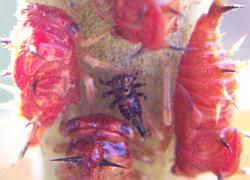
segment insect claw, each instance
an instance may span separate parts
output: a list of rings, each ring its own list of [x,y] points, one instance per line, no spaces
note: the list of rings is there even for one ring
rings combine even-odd
[[[55,161],[66,162],[78,164],[82,163],[84,161],[82,157],[78,156],[74,157],[70,157],[60,158],[52,159],[49,161]]]
[[[106,159],[104,159],[99,162],[99,166],[110,166],[122,168],[127,168],[123,166],[112,162]]]

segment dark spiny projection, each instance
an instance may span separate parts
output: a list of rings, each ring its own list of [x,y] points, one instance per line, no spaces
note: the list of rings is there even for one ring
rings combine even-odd
[[[103,93],[102,95],[103,97],[107,97],[113,95],[114,95],[115,99],[113,100],[109,106],[109,108],[113,109],[115,105],[118,105],[118,107],[123,116],[137,128],[141,136],[145,138],[147,135],[147,133],[145,129],[142,121],[141,110],[141,104],[139,98],[140,97],[144,97],[144,99],[148,99],[147,98],[142,92],[137,92],[137,88],[144,87],[146,83],[135,83],[139,75],[139,71],[134,74],[122,74],[114,76],[111,80],[107,81],[100,80],[100,84],[111,86],[113,90]]]

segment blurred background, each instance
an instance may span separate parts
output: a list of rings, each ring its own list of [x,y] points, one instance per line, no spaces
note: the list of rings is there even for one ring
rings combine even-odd
[[[39,158],[39,150],[37,149],[29,152],[23,161],[14,166],[11,166],[15,161],[21,148],[27,137],[27,129],[24,128],[27,122],[23,121],[16,117],[17,111],[9,108],[14,104],[7,104],[3,105],[0,105],[0,149],[0,180],[14,180],[18,179],[25,180],[31,180],[38,179],[38,177],[34,178],[31,173],[37,174],[41,173],[38,168],[33,168],[36,170],[31,172],[30,167],[39,167],[40,165],[33,157]],[[228,50],[232,47],[234,43],[246,34],[248,35],[244,43],[241,47],[239,52],[234,55],[233,59],[244,61],[250,60],[250,39],[249,35],[250,23],[250,0],[229,0],[229,4],[240,4],[245,6],[245,7],[234,12],[226,13],[223,19],[222,24],[221,31],[226,33],[223,38],[224,45]],[[16,19],[14,15],[16,10],[16,0],[0,0],[0,37],[9,37],[11,30],[16,23]],[[7,77],[0,77],[0,104],[5,103],[13,98],[13,94],[3,89],[9,89],[6,85],[13,85],[13,81]],[[237,117],[237,122],[242,121],[241,125],[236,123],[239,128],[249,127],[250,126],[247,122],[248,116],[250,119],[250,115],[249,111],[250,107],[249,103],[245,103],[243,107],[239,107],[239,112]],[[9,49],[0,46],[0,72],[7,70],[11,58]],[[243,87],[245,87],[245,99],[244,97],[244,93],[240,93],[242,97],[240,97],[246,101],[249,96],[249,86],[247,86],[249,76],[247,76],[243,81]],[[250,162],[250,154],[243,156],[243,161]],[[250,143],[248,143],[246,148],[250,149]],[[247,71],[245,75],[249,74]],[[19,106],[16,103],[15,106]],[[231,179],[237,179],[236,177]],[[246,178],[250,179],[250,177]]]

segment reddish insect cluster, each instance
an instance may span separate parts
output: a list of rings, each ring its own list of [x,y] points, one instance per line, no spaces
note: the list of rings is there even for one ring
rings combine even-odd
[[[175,94],[174,108],[175,118],[175,131],[177,140],[176,145],[176,158],[173,170],[174,174],[181,174],[187,176],[194,176],[202,172],[210,171],[217,175],[219,179],[232,175],[237,171],[242,148],[240,131],[229,127],[234,110],[234,89],[238,86],[234,75],[235,71],[235,65],[229,60],[226,52],[221,46],[218,40],[218,35],[217,28],[221,15],[226,11],[235,8],[234,6],[224,6],[223,0],[215,0],[210,8],[208,13],[201,16],[196,25],[189,42],[188,47],[196,47],[197,50],[187,52],[182,56],[181,61]]]
[[[133,140],[134,134],[132,127],[127,123],[114,117],[101,113],[99,114],[94,114],[78,117],[61,124],[60,129],[62,134],[67,137],[70,137],[70,142],[65,145],[60,145],[57,149],[63,150],[66,155],[65,158],[54,159],[51,161],[62,161],[67,162],[60,165],[58,169],[58,175],[60,179],[82,179],[86,180],[89,179],[93,180],[102,179],[122,179],[126,180],[131,179],[131,170],[132,162],[129,148],[127,142],[129,139]]]
[[[187,48],[197,48],[194,50],[188,51],[182,56],[175,94],[174,108],[175,118],[175,131],[177,140],[176,149],[176,159],[173,169],[173,173],[188,176],[194,176],[202,172],[211,171],[220,178],[226,177],[233,174],[238,168],[241,151],[241,139],[239,130],[229,128],[234,109],[234,93],[237,83],[234,77],[235,67],[228,59],[227,54],[222,48],[218,40],[217,26],[222,13],[235,7],[232,6],[224,6],[223,0],[214,0],[208,14],[204,14],[198,21]],[[38,4],[28,4],[21,11],[18,25],[14,33],[19,38],[12,43],[16,46],[14,75],[17,86],[21,89],[21,112],[31,123],[35,122],[32,135],[27,146],[31,143],[37,143],[40,135],[46,127],[50,126],[59,116],[63,115],[68,105],[77,104],[80,98],[80,75],[86,73],[85,77],[89,78],[87,72],[79,73],[75,44],[78,33],[77,27],[72,18],[59,8]],[[114,117],[101,113],[77,117],[61,123],[60,130],[62,135],[70,138],[70,143],[58,145],[57,149],[60,153],[64,153],[65,157],[51,160],[66,162],[58,166],[58,178],[66,179],[131,179],[132,163],[128,141],[133,139],[134,133],[130,125]],[[87,2],[94,7],[98,13],[102,13],[102,3],[110,6],[108,12],[115,24],[112,30],[112,35],[126,40],[132,43],[141,43],[144,49],[153,50],[170,47],[166,41],[166,37],[177,29],[181,8],[180,1],[170,0],[116,0],[94,0]],[[115,76],[113,80],[102,83],[113,86],[114,90],[103,94],[107,96],[114,94],[116,99],[111,105],[118,103],[120,110],[126,119],[131,121],[133,125],[137,127],[142,136],[147,136],[141,118],[141,105],[137,96],[144,96],[144,93],[136,92],[134,88],[143,87],[143,83],[133,83],[136,77],[127,74]],[[98,64],[96,59],[84,54],[86,61],[91,65]],[[87,96],[91,94],[90,99],[94,97],[92,86],[87,88]],[[112,67],[112,65],[100,63],[100,67],[107,68]]]
[[[143,48],[150,50],[160,50],[158,49],[169,47],[166,39],[169,34],[176,31],[178,28],[180,13],[183,7],[179,1],[175,0],[115,0],[95,0],[93,1],[88,1],[87,3],[92,5],[96,10],[98,14],[106,19],[110,17],[115,23],[112,29],[112,35],[115,37],[124,39],[132,43],[141,43]],[[101,7],[106,5],[109,6],[109,11],[106,15],[102,12]],[[74,8],[79,5],[72,3]]]
[[[40,132],[46,127],[51,125],[57,117],[64,112],[67,106],[73,103],[78,103],[80,95],[79,88],[80,83],[73,39],[78,34],[76,25],[70,16],[69,16],[62,10],[56,7],[39,4],[27,4],[21,11],[18,17],[19,23],[16,28],[14,36],[18,37],[18,39],[14,38],[15,52],[14,77],[17,85],[21,91],[21,101],[22,99],[21,110],[22,114],[38,128]],[[32,143],[37,143],[38,139],[33,134]]]

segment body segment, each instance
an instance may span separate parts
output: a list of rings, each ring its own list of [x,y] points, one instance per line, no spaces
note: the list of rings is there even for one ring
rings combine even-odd
[[[39,4],[25,4],[25,6],[20,9],[18,24],[13,33],[13,44],[15,48],[14,55],[15,60],[14,65],[14,78],[17,85],[21,91],[21,114],[25,117],[32,123],[36,122],[33,126],[39,126],[38,130],[42,132],[44,128],[51,125],[58,117],[64,113],[68,105],[78,103],[80,96],[80,87],[79,70],[76,68],[78,63],[76,58],[74,40],[78,33],[75,22],[73,20],[68,14],[61,9],[51,6]],[[38,139],[35,137],[31,137],[31,143],[37,143]]]
[[[92,114],[71,119],[66,122],[61,124],[60,129],[63,135],[70,138],[70,143],[63,145],[63,153],[65,153],[66,157],[52,160],[55,161],[61,161],[65,162],[60,165],[57,173],[60,179],[82,179],[86,180],[91,179],[91,180],[98,179],[124,179],[128,180],[131,179],[131,169],[132,163],[128,141],[129,139],[133,139],[134,135],[133,131],[129,124],[109,115],[100,113],[96,114]]]
[[[177,141],[176,144],[176,160],[173,169],[173,173],[189,176],[194,176],[202,172],[211,171],[220,178],[226,177],[231,175],[237,171],[240,160],[241,150],[242,150],[240,132],[236,129],[230,128],[230,124],[234,110],[234,100],[235,102],[234,89],[238,86],[234,76],[235,70],[235,65],[228,58],[227,52],[223,49],[218,39],[218,25],[222,13],[233,8],[232,6],[224,6],[223,0],[215,0],[210,8],[208,14],[202,15],[198,21],[189,41],[188,47],[196,47],[197,50],[187,52],[182,56],[181,61],[175,94],[174,106],[175,120],[175,129]]]

